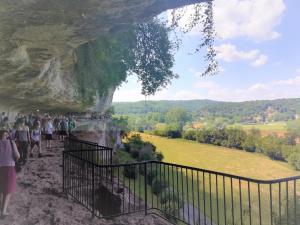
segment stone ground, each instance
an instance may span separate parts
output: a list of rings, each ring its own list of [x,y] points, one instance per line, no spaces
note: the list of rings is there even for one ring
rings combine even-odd
[[[165,225],[169,223],[153,215],[146,216],[142,214],[137,214],[118,217],[110,220],[92,218],[91,213],[82,206],[74,201],[71,197],[67,198],[62,192],[62,159],[63,143],[57,140],[55,140],[52,149],[46,149],[43,144],[43,158],[38,158],[34,154],[34,158],[30,158],[28,162],[17,176],[17,191],[12,197],[8,210],[11,215],[0,219],[0,225],[124,225],[141,225]]]

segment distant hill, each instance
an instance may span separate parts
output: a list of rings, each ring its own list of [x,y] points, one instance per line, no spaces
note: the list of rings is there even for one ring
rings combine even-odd
[[[140,115],[156,112],[165,113],[171,108],[182,108],[189,112],[201,117],[224,117],[231,118],[242,117],[244,121],[246,118],[262,117],[262,121],[266,117],[272,117],[276,120],[284,120],[293,119],[300,115],[300,98],[293,99],[262,100],[253,101],[237,102],[227,102],[207,100],[173,100],[149,101],[127,102],[117,102],[113,103],[114,109],[116,114],[129,115],[133,114]]]

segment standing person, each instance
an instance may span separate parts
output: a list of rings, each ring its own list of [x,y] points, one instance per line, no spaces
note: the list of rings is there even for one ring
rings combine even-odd
[[[68,129],[68,133],[70,136],[71,131],[75,129],[76,125],[75,122],[76,121],[72,118],[69,119]]]
[[[36,145],[38,149],[38,156],[40,159],[41,155],[41,129],[39,121],[36,121],[34,127],[31,132],[31,140],[32,140],[31,144],[30,153],[30,157],[33,157],[33,150]]]
[[[29,128],[25,123],[25,119],[23,118],[20,123],[18,128],[16,132],[16,140],[18,141],[19,145],[20,155],[21,155],[20,159],[20,163],[26,164],[28,157],[28,149],[30,145],[31,140],[30,135]]]
[[[0,115],[0,124],[1,128],[3,125],[2,124],[5,117],[5,112],[2,112]]]
[[[63,117],[60,123],[60,132],[61,140],[64,141],[65,137],[68,136],[68,121],[66,117]]]
[[[0,130],[0,197],[1,203],[0,207],[1,211],[1,216],[7,216],[8,214],[7,209],[11,195],[15,191],[16,187],[16,172],[14,166],[15,168],[15,160],[17,161],[20,157],[20,155],[17,149],[16,145],[14,141],[9,140],[9,135],[7,131],[5,130]]]
[[[53,133],[54,129],[52,121],[49,115],[47,118],[47,121],[45,125],[45,132],[44,130],[46,137],[46,148],[51,148],[51,144],[53,137]]]

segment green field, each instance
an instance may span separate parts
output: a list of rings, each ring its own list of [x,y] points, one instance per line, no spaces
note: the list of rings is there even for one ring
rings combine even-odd
[[[157,150],[162,152],[165,156],[164,161],[179,164],[237,175],[246,177],[266,180],[300,175],[300,173],[292,169],[287,163],[274,161],[263,155],[254,153],[250,153],[206,144],[202,144],[192,141],[180,139],[169,139],[145,134],[141,134],[143,140],[152,142],[157,148]],[[211,175],[211,184],[207,184],[210,179],[206,173],[206,191],[199,189],[207,201],[205,206],[207,215],[209,216],[210,206],[212,210],[212,219],[217,225],[217,214],[220,218],[220,224],[225,224],[224,220],[225,208],[221,205],[217,206],[217,198],[220,203],[226,202],[227,224],[233,224],[231,217],[232,212],[231,208],[232,204],[235,206],[234,211],[235,217],[234,224],[239,224],[242,216],[245,224],[250,224],[249,217],[248,195],[248,187],[251,191],[252,224],[259,224],[259,198],[257,190],[258,185],[254,183],[249,184],[243,180],[240,184],[241,189],[239,189],[239,180],[233,180],[233,196],[230,192],[230,179],[226,178],[224,183],[221,176]],[[272,213],[273,223],[277,219],[279,214],[283,216],[286,209],[286,193],[289,192],[289,196],[294,196],[293,188],[294,183],[290,182],[287,187],[285,183],[282,183],[281,192],[281,201],[278,197],[280,189],[278,185],[273,185],[273,198],[273,211]],[[271,224],[270,217],[270,185],[260,185],[261,195],[261,210],[262,224]],[[191,201],[197,202],[196,191],[191,191],[188,198]],[[199,186],[192,180],[191,171],[188,176],[189,187],[193,186]],[[242,204],[242,213],[239,209],[241,199],[244,200]],[[300,195],[299,191],[300,187],[298,181],[297,188],[297,196]],[[203,214],[203,209],[204,203],[200,201],[200,207]],[[291,211],[295,205],[289,204],[289,210]],[[204,182],[204,177],[200,179],[200,184]],[[211,195],[208,190],[212,187],[213,190]],[[216,190],[217,186],[219,193],[225,194],[220,196]],[[280,214],[279,207],[281,203],[282,212]],[[212,198],[212,205],[210,205],[209,199]],[[182,192],[179,187],[178,193]],[[231,196],[233,202],[230,203]],[[219,186],[215,185],[218,181]],[[182,175],[180,179],[185,178]],[[193,173],[194,177],[197,174]]]
[[[157,147],[158,151],[162,152],[164,156],[164,161],[178,164],[187,165],[194,167],[217,171],[242,176],[260,179],[272,179],[298,175],[300,175],[300,173],[291,168],[287,163],[272,160],[262,154],[252,153],[206,144],[202,144],[192,141],[181,139],[171,139],[155,136],[153,135],[141,134],[143,139],[152,143]]]
[[[269,135],[275,133],[281,136],[283,136],[287,129],[286,127],[286,123],[284,122],[272,122],[274,123],[260,124],[236,124],[234,125],[242,127],[246,131],[254,128],[260,130],[263,136]]]

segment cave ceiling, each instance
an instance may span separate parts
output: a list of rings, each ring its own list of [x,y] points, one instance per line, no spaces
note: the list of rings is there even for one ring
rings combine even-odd
[[[30,111],[35,109],[48,110],[75,110],[80,108],[80,103],[74,97],[74,92],[72,70],[75,61],[74,50],[79,46],[95,39],[103,33],[116,32],[130,24],[142,22],[166,10],[196,3],[203,0],[0,0],[0,108],[7,108]]]

